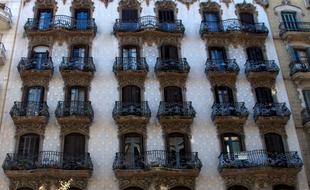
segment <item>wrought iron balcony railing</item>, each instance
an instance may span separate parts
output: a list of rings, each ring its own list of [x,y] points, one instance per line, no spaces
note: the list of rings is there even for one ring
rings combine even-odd
[[[143,57],[139,58],[131,57],[116,57],[115,60],[113,67],[113,72],[116,73],[119,71],[129,71],[140,72],[138,71],[148,72],[149,68],[145,58]]]
[[[200,34],[202,35],[206,33],[210,33],[231,32],[242,32],[258,34],[263,34],[267,35],[269,31],[267,27],[266,27],[264,23],[246,23],[241,21],[237,19],[226,19],[228,20],[216,21],[202,21],[201,23],[200,30]]]
[[[149,102],[145,101],[138,103],[130,103],[118,101],[116,101],[115,104],[113,111],[113,118],[115,118],[121,116],[133,116],[144,117],[148,117],[148,119],[151,115],[151,111],[148,105],[148,103]]]
[[[57,118],[67,117],[74,116],[83,117],[87,117],[91,120],[93,119],[94,115],[93,109],[90,101],[59,101],[56,109],[55,114]]]
[[[247,60],[245,64],[245,73],[247,74],[251,72],[269,72],[278,74],[279,72],[279,68],[277,64],[276,64],[274,60]]]
[[[182,153],[176,152],[170,152],[162,150],[153,150],[151,151],[147,151],[139,155],[135,155],[122,153],[116,153],[115,159],[113,165],[114,170],[122,170],[143,169],[160,168],[175,169],[194,169],[201,170],[202,164],[198,156],[197,152]]]
[[[208,73],[209,71],[226,72],[233,72],[237,73],[241,70],[240,69],[235,59],[207,59],[206,64],[206,68],[205,72]]]
[[[253,109],[254,109],[254,118],[256,121],[258,117],[272,117],[274,116],[288,118],[290,117],[291,113],[287,106],[286,107],[285,103],[256,103],[256,104]]]
[[[63,15],[57,15],[50,19],[43,19],[29,18],[24,26],[25,31],[45,31],[55,29],[62,29],[76,31],[94,30],[96,33],[97,27],[95,21],[95,19],[82,20],[76,19],[72,17]]]
[[[137,32],[145,30],[152,29],[158,30],[164,32],[175,33],[179,33],[184,34],[185,29],[183,24],[181,20],[176,20],[173,22],[161,22],[157,17],[153,16],[142,16],[144,17],[140,17],[137,21],[124,21],[120,19],[117,19],[115,24],[114,25],[113,29],[114,33],[119,32]]]
[[[232,103],[214,103],[212,107],[212,115],[211,117],[213,121],[215,118],[216,117],[230,116],[243,117],[247,117],[249,113],[248,112],[247,108],[245,106],[244,102],[236,102]]]
[[[54,67],[53,66],[53,62],[51,57],[47,58],[28,58],[22,57],[20,61],[17,67],[17,68],[19,72],[23,71],[30,70],[42,71],[49,70],[53,71]]]
[[[301,113],[303,125],[304,125],[309,122],[310,122],[310,109],[308,108],[304,108],[306,109],[303,109]]]
[[[60,71],[70,70],[74,71],[74,70],[86,72],[92,72],[92,73],[96,71],[95,64],[94,66],[93,58],[91,57],[63,57],[63,59],[59,67]]]
[[[47,117],[48,119],[49,115],[48,106],[46,102],[35,102],[29,101],[27,102],[14,102],[14,104],[10,111],[10,114],[12,118],[15,117],[40,117],[38,116]]]
[[[282,24],[281,22],[279,26],[280,32],[280,36],[281,36],[287,32],[310,32],[310,22],[282,22]]]
[[[292,61],[289,66],[290,66],[290,74],[291,76],[297,73],[303,73],[310,72],[310,70],[309,63],[307,59],[303,58],[304,59],[301,59],[297,61]]]
[[[53,169],[74,170],[92,170],[93,166],[89,152],[81,155],[73,155],[60,152],[48,151],[43,151],[36,155],[22,155],[15,153],[8,153],[2,166],[4,170],[23,170],[46,169]]]
[[[282,153],[272,152],[268,152],[265,150],[255,150],[251,151],[247,151],[235,153],[222,153],[219,157],[219,168],[220,170],[225,169],[236,169],[262,167],[286,168],[301,168],[303,165],[303,163],[297,152],[288,152]]]
[[[172,72],[183,73],[187,73],[190,71],[190,67],[186,59],[187,58],[173,59],[167,59],[157,58],[156,64],[155,67],[155,72]]]
[[[159,109],[157,115],[158,119],[159,117],[172,116],[177,116],[194,118],[196,114],[196,113],[192,105],[192,102],[188,101],[189,102],[177,102],[171,103],[173,102],[167,102],[161,101],[159,107]]]
[[[4,5],[6,4],[0,3],[0,17],[1,17],[8,21],[10,25],[12,22],[12,16],[11,9],[8,7]]]

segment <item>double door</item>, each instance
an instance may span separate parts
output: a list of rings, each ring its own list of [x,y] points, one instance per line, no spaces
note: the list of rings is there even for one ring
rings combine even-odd
[[[22,114],[24,115],[31,116],[39,116],[41,112],[43,100],[44,100],[44,88],[42,87],[28,87],[25,95],[23,105],[22,105],[24,114],[23,112]]]
[[[89,51],[87,46],[74,46],[72,49],[71,55],[71,59],[70,62],[75,68],[83,70],[87,65],[88,63],[88,51]]]
[[[137,168],[141,168],[144,166],[143,163],[144,158],[143,151],[142,137],[140,135],[134,134],[129,134],[124,136],[124,145],[123,149],[124,155],[124,163],[126,166],[126,168],[137,169]]]
[[[189,150],[189,143],[187,138],[186,135],[180,134],[171,134],[168,136],[167,143],[167,151],[168,157],[167,164],[172,167],[181,168],[185,166],[187,161],[190,160],[192,155],[190,155]]]
[[[71,87],[68,92],[67,99],[67,100],[65,103],[67,114],[72,115],[82,115],[84,114],[86,105],[85,104],[87,100],[87,89],[84,87]]]
[[[48,9],[41,9],[43,10],[39,10],[38,15],[38,29],[41,30],[46,30],[50,28],[52,24],[52,10]]]
[[[75,18],[76,22],[75,20],[76,28],[78,30],[85,30],[89,28],[91,23],[90,18],[89,10],[83,9],[79,10],[77,10],[75,14]]]
[[[139,69],[140,64],[139,66],[138,55],[138,48],[134,46],[127,46],[122,48],[122,63],[124,70],[135,70]]]
[[[220,24],[220,18],[218,12],[205,12],[204,15],[204,21],[206,24],[206,25],[208,32],[219,32],[221,27]]]

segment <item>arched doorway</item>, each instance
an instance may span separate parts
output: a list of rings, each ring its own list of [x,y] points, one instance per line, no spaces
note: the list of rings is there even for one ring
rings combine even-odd
[[[176,186],[178,187],[174,187],[169,190],[192,190],[190,188],[182,186]]]
[[[273,189],[274,190],[294,190],[295,188],[291,186],[285,185],[276,185],[278,186],[274,186]]]
[[[230,187],[229,186],[228,190],[247,190],[249,189],[245,187],[240,185],[235,185]]]

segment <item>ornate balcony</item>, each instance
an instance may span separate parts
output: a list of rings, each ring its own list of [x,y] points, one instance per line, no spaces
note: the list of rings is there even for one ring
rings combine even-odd
[[[240,70],[240,69],[235,59],[224,59],[226,60],[220,59],[207,59],[205,72],[208,78],[213,85],[218,85],[216,84],[221,83],[230,84],[230,86],[234,86],[237,76]]]
[[[268,152],[265,150],[254,150],[252,151],[248,151],[236,153],[222,153],[219,157],[219,171],[222,176],[226,182],[237,181],[245,181],[250,178],[258,178],[265,182],[271,179],[279,180],[278,183],[282,183],[287,184],[287,182],[294,182],[297,174],[302,169],[303,163],[297,152],[273,153]],[[251,182],[255,184],[255,181]]]
[[[152,176],[157,177],[158,175],[170,177],[171,176],[177,176],[198,177],[202,164],[199,158],[197,152],[193,152],[182,154],[177,152],[175,153],[169,152],[162,150],[150,150],[152,151],[147,151],[140,155],[135,155],[134,157],[131,155],[127,155],[123,153],[116,153],[115,159],[113,165],[113,169],[117,177],[125,177],[132,176],[130,177],[148,176]]]
[[[200,34],[202,38],[208,41],[208,44],[215,45],[227,45],[228,43],[243,44],[248,44],[259,45],[263,44],[268,35],[269,30],[264,23],[258,23],[252,24],[248,23],[244,23],[237,19],[227,19],[229,20],[218,21],[220,22],[208,21],[202,21],[200,28]]]
[[[310,127],[310,109],[308,108],[304,108],[301,113],[302,118],[302,122],[305,128],[306,127],[309,131]]]
[[[174,59],[167,59],[157,58],[157,61],[155,66],[155,70],[157,77],[160,81],[161,84],[167,84],[165,83],[173,84],[177,85],[176,84],[181,86],[184,85],[187,79],[188,74],[190,70],[190,67],[186,59],[187,58],[181,58],[176,60]]]
[[[186,125],[191,125],[196,114],[195,110],[192,106],[192,102],[176,102],[174,103],[161,101],[159,107],[158,114],[157,112],[157,117],[159,121],[163,126],[168,125],[172,123],[180,123]]]
[[[310,22],[283,22],[279,24],[280,34],[279,32],[280,37],[284,40],[295,41],[303,41],[307,40],[310,32]]]
[[[131,84],[132,84],[136,82],[139,83],[139,86],[143,86],[144,82],[145,79],[149,70],[149,68],[145,58],[143,57],[139,58],[131,57],[116,57],[115,60],[113,67],[113,71],[115,74],[120,84],[120,86],[125,86],[122,84],[127,84],[129,80]]]
[[[89,152],[82,155],[67,155],[63,153],[59,152],[47,151],[43,151],[36,155],[29,155],[27,156],[14,153],[9,153],[6,157],[4,162],[2,166],[4,171],[7,176],[13,183],[17,181],[26,183],[28,183],[22,180],[27,180],[35,178],[47,178],[51,180],[67,180],[71,178],[78,180],[82,183],[86,182],[87,184],[87,179],[91,177],[93,166]]]
[[[129,124],[137,125],[138,123],[144,125],[148,123],[151,116],[151,111],[148,105],[148,102],[146,101],[139,103],[128,103],[117,101],[115,104],[113,111],[113,117],[115,121],[119,124],[124,124],[131,125]]]
[[[272,86],[275,82],[276,78],[279,73],[279,68],[275,62],[274,60],[247,60],[247,62],[245,64],[245,72],[246,74],[248,79],[253,86],[258,86],[262,84]]]
[[[213,121],[216,125],[223,126],[229,125],[232,126],[239,126],[244,124],[245,123],[249,113],[248,112],[247,108],[245,106],[244,102],[237,102],[233,103],[214,103],[212,107],[212,113],[211,117]]]
[[[254,119],[256,123],[260,126],[285,126],[290,117],[291,113],[287,106],[283,103],[264,103],[266,104],[260,103],[256,103],[256,104],[253,109],[254,109]]]
[[[44,59],[28,58],[22,57],[17,67],[24,84],[29,86],[38,85],[47,86],[53,74],[54,66],[53,68],[53,63],[51,58]]]
[[[125,36],[137,36],[142,37],[148,39],[160,37],[164,37],[168,36],[175,37],[183,37],[183,36],[185,29],[183,25],[181,20],[175,20],[175,22],[160,22],[158,18],[154,16],[144,16],[139,18],[135,23],[135,21],[131,22],[120,20],[122,19],[117,19],[115,24],[114,25],[113,30],[115,35],[120,37]]]
[[[303,60],[293,61],[290,64],[290,75],[297,85],[302,85],[309,82],[310,80],[310,71],[309,64],[307,59],[301,59]]]
[[[97,27],[94,19],[84,20],[77,20],[74,18],[69,16],[61,15],[56,15],[50,20],[40,20],[36,18],[29,18],[24,26],[25,31],[27,36],[35,36],[48,35],[62,37],[62,38],[84,36],[94,37],[96,35]]]
[[[93,109],[90,101],[59,101],[55,112],[56,117],[58,122],[61,126],[70,125],[74,126],[74,124],[83,125],[89,125],[92,123],[94,115]]]
[[[12,108],[11,109],[10,114],[12,118],[15,125],[18,126],[30,126],[34,125],[39,126],[44,126],[47,124],[49,117],[48,105],[44,102],[14,102],[14,104]]]
[[[64,80],[67,86],[90,86],[91,81],[96,70],[92,57],[63,57],[62,63],[60,65],[59,69]]]
[[[11,28],[12,22],[12,16],[11,9],[6,6],[4,5],[6,4],[0,3],[0,30],[6,30]]]

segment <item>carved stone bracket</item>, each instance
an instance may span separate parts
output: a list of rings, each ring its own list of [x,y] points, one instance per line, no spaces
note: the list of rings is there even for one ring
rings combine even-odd
[[[285,132],[285,126],[289,119],[289,117],[274,116],[266,117],[262,117],[258,116],[256,123],[259,127],[261,131],[273,131],[275,130],[279,132]]]
[[[121,177],[120,176],[119,181],[120,190],[123,190],[129,187],[133,187],[133,186],[141,188],[144,190],[150,189],[149,188],[152,182],[152,178],[150,177],[140,177],[142,178],[134,177]]]
[[[277,76],[277,74],[276,73],[266,72],[251,72],[247,74],[247,78],[251,84],[251,85],[253,88],[262,87],[273,88],[275,87],[275,83]]]
[[[147,73],[142,71],[140,72],[121,71],[120,71],[118,72],[117,72],[116,76],[118,80],[119,86],[121,88],[128,85],[133,85],[137,86],[141,89],[145,88],[144,87],[144,84]]]
[[[208,72],[207,76],[209,80],[213,87],[214,86],[227,86],[233,89],[235,88],[236,81],[238,73],[234,73],[226,72],[225,73],[221,72]]]
[[[121,14],[121,10],[124,9],[135,9],[140,10],[140,13],[142,9],[141,7],[141,3],[139,1],[135,0],[121,0],[120,2],[119,0],[119,5],[117,9],[120,14]]]
[[[85,135],[87,137],[89,137],[89,131],[90,125],[88,124],[79,124],[79,122],[74,123],[73,121],[72,123],[64,124],[61,125],[60,137],[63,137],[67,135],[67,134],[74,133],[79,133]]]
[[[156,9],[155,7],[155,12],[158,13],[158,10],[162,9],[166,9],[175,10],[176,14],[177,13],[176,4],[174,1],[170,0],[167,0],[163,1],[156,1],[155,5]]]
[[[23,82],[23,86],[43,86],[47,89],[49,85],[49,82],[52,76],[53,72],[52,70],[41,71],[29,70],[25,70],[20,72],[20,75]]]
[[[35,4],[33,8],[34,13],[36,13],[33,15],[37,15],[37,11],[41,9],[50,9],[52,8],[55,14],[55,12],[56,12],[58,8],[57,5],[57,1],[55,0],[36,0]],[[30,2],[30,0],[25,1],[28,2]]]
[[[286,131],[283,125],[282,127],[280,126],[275,125],[269,124],[271,125],[260,125],[259,128],[261,135],[264,136],[264,134],[271,133],[275,133],[280,135],[285,138],[287,137]]]
[[[163,130],[163,132],[165,135],[173,133],[180,133],[185,134],[189,136],[191,135],[191,128],[192,120],[185,121],[185,120],[180,119],[178,120],[170,120],[172,121],[164,120],[160,120],[161,125]]]
[[[247,3],[244,1],[245,2],[236,4],[236,8],[237,14],[244,12],[255,13],[256,9],[256,8],[253,4],[249,3]]]
[[[146,125],[137,125],[131,124],[133,125],[118,125],[118,132],[119,136],[120,136],[130,133],[136,133],[142,135],[144,137],[148,136],[147,135],[147,132]]]
[[[219,136],[220,135],[227,133],[232,133],[237,134],[241,136],[244,136],[244,130],[243,126],[240,125],[238,126],[222,125],[224,126],[217,126],[217,131]]]
[[[93,78],[93,73],[91,72],[76,71],[72,70],[67,71],[67,70],[65,71],[61,71],[61,74],[65,84],[65,86],[82,86],[89,87]]]
[[[46,124],[40,124],[31,123],[27,124],[15,124],[16,130],[15,135],[18,137],[28,133],[33,133],[37,134],[41,136],[44,136]]]
[[[75,11],[73,10],[82,9],[87,9],[91,11],[92,14],[93,12],[95,7],[94,6],[94,2],[91,0],[74,0],[72,1],[71,12]]]
[[[162,89],[168,86],[177,86],[181,88],[185,88],[187,78],[188,74],[189,73],[182,73],[164,72],[157,72],[157,77],[159,80]]]
[[[211,2],[210,0],[206,2],[202,2],[200,3],[200,7],[199,11],[202,16],[203,19],[203,16],[204,12],[208,11],[219,12],[220,12],[221,8],[220,4],[219,4],[216,2]]]

